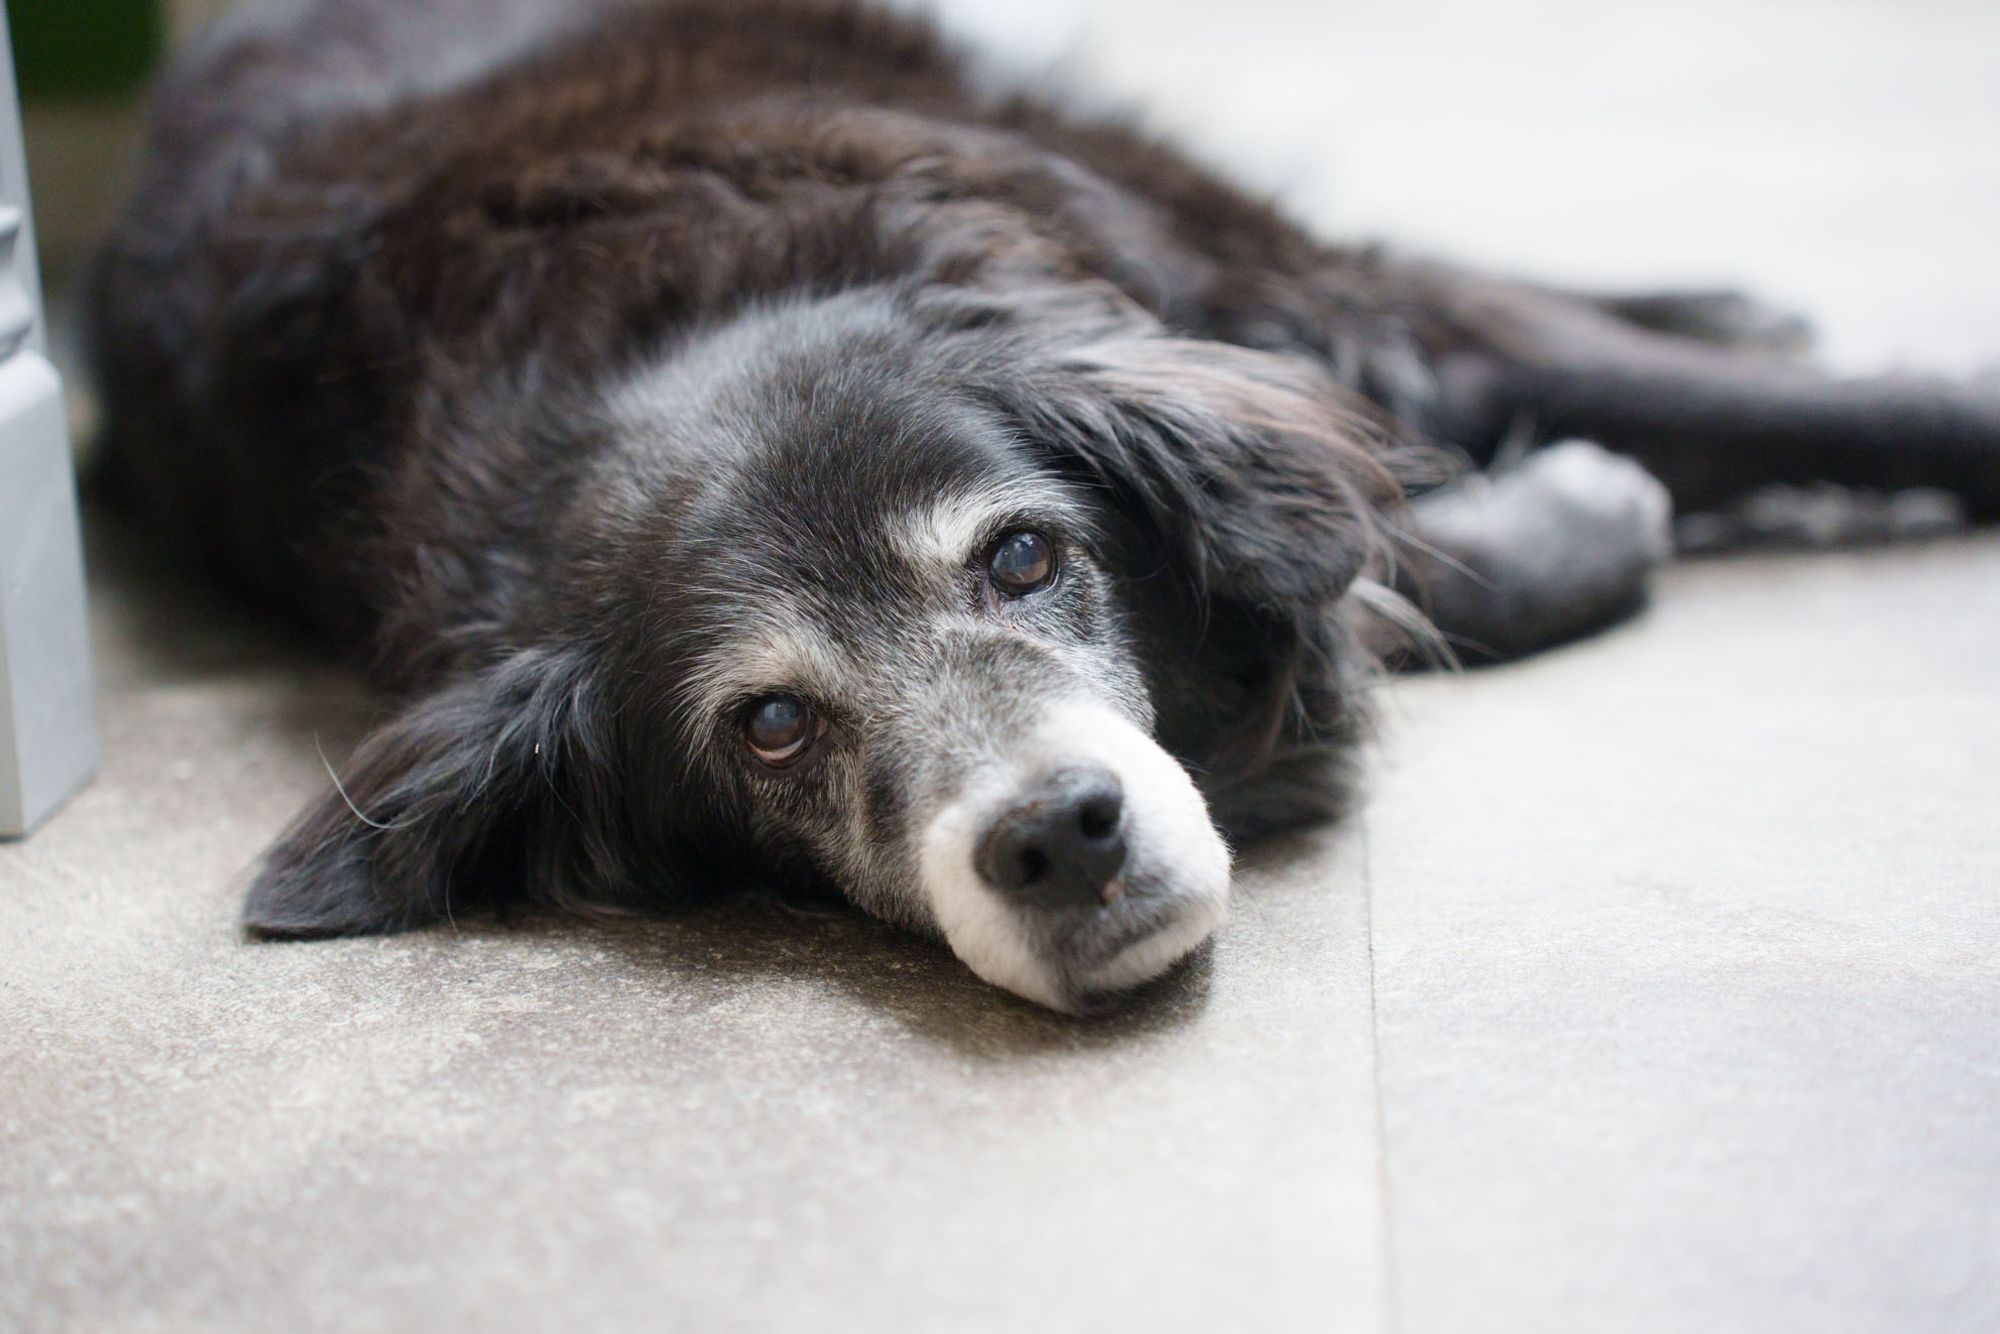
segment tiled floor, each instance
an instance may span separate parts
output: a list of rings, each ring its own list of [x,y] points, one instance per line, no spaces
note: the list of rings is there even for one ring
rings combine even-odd
[[[1209,963],[1132,1016],[1093,1026],[1057,1020],[981,988],[941,951],[856,920],[795,917],[767,904],[616,930],[541,922],[312,946],[246,947],[231,929],[240,870],[363,727],[374,705],[345,677],[153,568],[127,535],[97,523],[92,548],[107,760],[101,780],[33,841],[0,848],[0,1328],[1340,1329],[1987,1330],[2000,1325],[2000,540],[1984,535],[1901,551],[1697,562],[1672,571],[1647,617],[1605,638],[1505,671],[1399,682],[1366,818],[1250,858],[1233,921]],[[2000,9],[1960,4],[1400,5],[1025,0],[1009,7],[948,6],[971,28],[1004,27],[1016,62],[1073,44],[1077,66],[1287,193],[1332,230],[1382,227],[1435,248],[1580,281],[1748,278],[1811,307],[1845,365],[2000,363]]]
[[[1504,673],[1408,684],[1398,695],[1407,713],[1366,823],[1392,1238],[1407,1329],[1529,1329],[1979,1329],[2000,1321],[2000,792],[2000,543],[1989,538],[1891,554],[1704,564],[1677,570],[1645,624]]]
[[[107,762],[98,782],[34,839],[0,852],[0,1328],[280,1328],[292,1321],[377,1328],[1085,1328],[1138,1311],[1163,1328],[1380,1328],[1386,1296],[1366,925],[1358,847],[1337,832],[1262,851],[1246,865],[1230,934],[1206,964],[1137,1012],[1097,1025],[1063,1020],[985,988],[941,949],[858,919],[795,916],[764,902],[666,924],[610,928],[548,922],[309,946],[245,946],[234,932],[240,870],[324,776],[316,749],[344,754],[371,710],[353,683],[185,587],[164,579],[100,516],[93,547]]]

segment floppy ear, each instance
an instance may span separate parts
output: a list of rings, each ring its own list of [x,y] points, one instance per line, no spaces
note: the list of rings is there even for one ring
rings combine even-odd
[[[1228,345],[1132,330],[1068,351],[1019,382],[1006,407],[1035,437],[1138,511],[1181,565],[1199,597],[1224,596],[1280,623],[1300,623],[1343,595],[1381,549],[1378,513],[1402,494],[1390,467],[1390,441],[1366,406],[1336,385],[1324,370],[1300,359]]]
[[[264,937],[303,938],[394,932],[430,923],[459,910],[508,902],[532,884],[542,896],[563,898],[609,888],[623,878],[615,789],[587,673],[575,654],[528,649],[421,696],[367,737],[328,795],[307,810],[264,856],[242,916],[247,930]]]

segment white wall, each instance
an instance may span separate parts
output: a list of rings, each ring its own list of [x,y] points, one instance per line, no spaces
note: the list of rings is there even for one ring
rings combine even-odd
[[[1585,0],[899,0],[938,13],[1012,69],[1044,70],[1107,101],[1139,104],[1148,118],[1287,202],[1332,236],[1376,235],[1474,261],[1580,283],[1748,283],[1817,315],[1831,361],[1856,369],[1904,363],[1962,371],[2000,363],[2000,266],[1989,238],[2000,234],[2000,4],[1982,0],[1694,0],[1648,5]],[[51,249],[63,249],[116,195],[116,163],[130,130],[112,123],[29,128]],[[231,0],[170,0],[177,30]]]
[[[1748,282],[1818,315],[1832,361],[1855,368],[1908,362],[1960,371],[2000,362],[2000,4],[1978,0],[1689,0],[1639,6],[1610,0],[1235,0],[1225,5],[1186,0],[942,0],[938,8],[955,28],[997,40],[1015,62],[1064,60],[1066,76],[1143,104],[1149,118],[1284,198],[1331,234],[1375,234],[1484,263],[1581,283]]]

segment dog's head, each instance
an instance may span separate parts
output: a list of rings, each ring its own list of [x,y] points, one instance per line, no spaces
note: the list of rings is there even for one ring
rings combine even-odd
[[[1106,293],[1087,288],[1003,301],[960,292],[874,290],[747,314],[647,359],[602,391],[591,470],[562,499],[556,540],[500,656],[450,679],[368,740],[334,792],[269,854],[248,904],[252,929],[283,936],[394,929],[509,896],[636,912],[702,885],[769,877],[829,887],[877,916],[939,933],[979,976],[1048,1006],[1080,1010],[1156,976],[1208,938],[1226,911],[1231,857],[1203,794],[1300,778],[1284,757],[1347,734],[1335,610],[1373,553],[1371,515],[1394,486],[1357,442],[1359,426],[1318,371],[1277,356],[1178,340]]]

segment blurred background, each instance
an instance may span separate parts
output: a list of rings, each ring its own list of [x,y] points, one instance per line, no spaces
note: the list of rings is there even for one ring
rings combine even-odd
[[[229,0],[7,0],[6,9],[13,42],[44,264],[53,274],[75,267],[123,194],[140,137],[140,104],[147,81],[165,54],[229,5]]]
[[[1856,370],[1908,365],[1961,373],[2000,362],[2000,272],[1991,238],[2000,234],[2000,5],[1984,0],[1688,0],[1672,5],[1560,0],[1499,4],[1467,0],[1166,0],[908,0],[974,41],[998,67],[1082,89],[1085,101],[1127,108],[1285,202],[1332,237],[1372,236],[1526,274],[1584,284],[1743,284],[1812,313],[1831,364]],[[139,138],[139,100],[154,64],[232,0],[9,0],[42,243],[58,299],[123,191]]]

